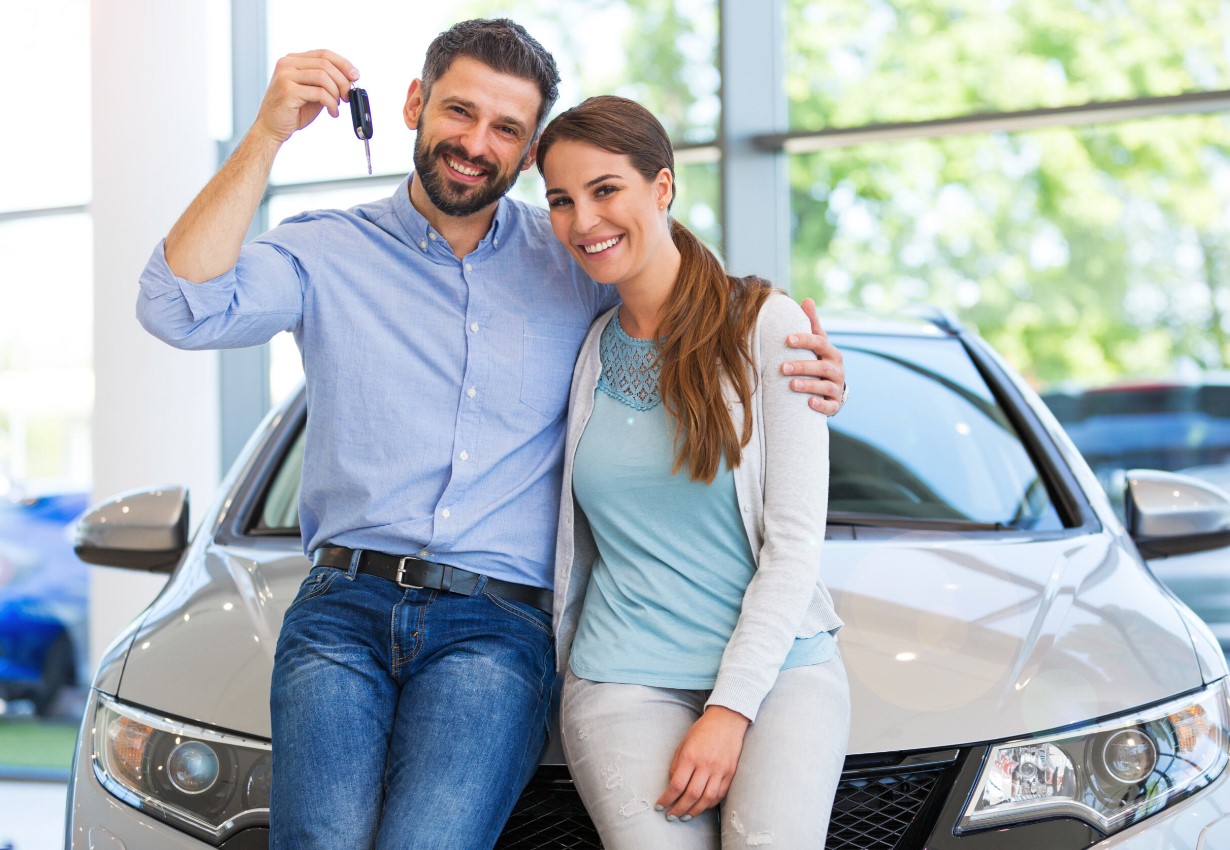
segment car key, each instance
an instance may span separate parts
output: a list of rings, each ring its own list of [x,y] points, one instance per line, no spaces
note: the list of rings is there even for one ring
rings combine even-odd
[[[372,123],[368,96],[365,90],[352,83],[352,87],[349,93],[349,101],[353,125],[356,136],[364,142],[368,173],[372,174],[369,140],[372,136]]]

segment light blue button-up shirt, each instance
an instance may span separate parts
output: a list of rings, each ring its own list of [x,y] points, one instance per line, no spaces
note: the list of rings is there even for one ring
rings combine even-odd
[[[580,271],[553,236],[546,211],[505,198],[499,204],[493,226],[475,250],[460,260],[410,203],[407,179],[390,198],[344,211],[330,210],[302,213],[244,246],[234,270],[199,285],[174,276],[159,244],[141,277],[137,316],[150,333],[181,349],[224,348],[261,344],[280,331],[292,331],[305,365],[308,416],[300,515],[306,552],[327,544],[428,557],[497,578],[546,588],[551,585],[568,389],[577,353],[591,321],[615,303],[615,289],[598,285]]]

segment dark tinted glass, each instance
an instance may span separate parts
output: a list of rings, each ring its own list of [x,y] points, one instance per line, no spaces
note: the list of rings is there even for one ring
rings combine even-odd
[[[1225,418],[1230,417],[1230,386],[1204,386],[1199,389],[1197,405],[1198,409],[1211,416]]]
[[[264,496],[258,519],[252,531],[258,534],[276,534],[299,535],[299,499],[306,431],[301,428],[274,475]]]
[[[1194,387],[1180,386],[1157,386],[1126,389],[1102,390],[1091,391],[1084,396],[1079,410],[1082,417],[1161,413],[1194,410],[1196,402],[1196,391]]]
[[[852,396],[840,415],[830,420],[831,436],[830,514],[835,525],[841,521],[841,513],[943,521],[964,521],[1039,530],[1064,527],[1040,473],[1007,416],[958,339],[946,338],[884,337],[871,335],[834,335],[843,355]]]

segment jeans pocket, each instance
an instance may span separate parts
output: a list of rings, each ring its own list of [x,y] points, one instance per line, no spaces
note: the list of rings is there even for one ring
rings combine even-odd
[[[301,584],[296,596],[288,607],[286,613],[294,609],[304,602],[323,596],[329,589],[338,576],[342,575],[343,571],[332,567],[317,566],[312,568],[308,575]]]
[[[509,615],[527,623],[535,627],[547,635],[552,637],[552,630],[551,615],[529,604],[503,598],[489,591],[484,591],[483,595],[497,607]]]

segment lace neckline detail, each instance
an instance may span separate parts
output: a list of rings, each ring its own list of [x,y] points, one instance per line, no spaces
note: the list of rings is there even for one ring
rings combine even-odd
[[[660,402],[658,353],[655,340],[634,338],[627,334],[620,325],[618,307],[600,338],[600,357],[603,367],[598,383],[598,389],[618,401],[638,411],[650,410]]]

